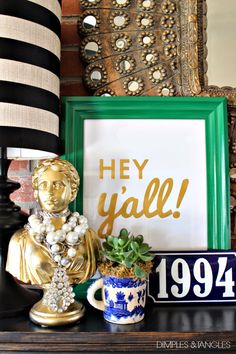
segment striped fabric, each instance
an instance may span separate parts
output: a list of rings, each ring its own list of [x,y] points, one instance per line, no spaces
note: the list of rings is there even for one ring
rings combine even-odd
[[[59,147],[59,113],[60,37],[61,1],[57,0],[0,0],[0,147],[8,147],[8,158],[42,158],[57,154]]]

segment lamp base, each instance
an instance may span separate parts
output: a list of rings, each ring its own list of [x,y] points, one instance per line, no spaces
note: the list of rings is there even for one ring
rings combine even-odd
[[[16,230],[20,229],[23,225],[27,223],[27,215],[20,212],[19,207],[14,205],[10,208],[0,203],[0,318],[19,315],[23,313],[31,308],[33,304],[39,300],[41,296],[41,291],[34,290],[30,290],[25,287],[18,284],[14,279],[12,275],[5,271],[6,260],[7,258],[8,245],[11,237]],[[0,190],[1,192],[2,181],[0,181]],[[1,202],[1,193],[0,195],[0,200]]]
[[[6,152],[6,148],[0,148],[0,318],[18,315],[24,312],[31,307],[34,303],[38,301],[41,295],[36,291],[25,289],[24,287],[17,284],[12,276],[5,269],[9,242],[11,237],[17,230],[21,228],[27,223],[28,215],[20,211],[20,207],[16,206],[10,199],[10,194],[20,188],[20,184],[8,179],[7,176],[8,169],[11,161],[7,159]]]
[[[16,283],[14,279],[11,275],[6,272],[4,275],[4,280],[5,282],[3,286],[1,283],[0,290],[0,318],[12,317],[20,315],[29,311],[33,304],[34,304],[42,297],[41,290],[32,290],[25,287]]]
[[[43,327],[47,327],[62,326],[71,324],[75,323],[83,317],[85,313],[85,309],[84,305],[76,301],[72,304],[69,307],[65,312],[59,313],[51,312],[48,306],[44,305],[41,299],[39,302],[34,305],[30,311],[30,318],[34,323],[39,325]]]

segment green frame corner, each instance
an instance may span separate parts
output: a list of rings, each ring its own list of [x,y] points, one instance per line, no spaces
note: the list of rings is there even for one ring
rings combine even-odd
[[[201,119],[205,121],[206,141],[207,180],[208,240],[208,249],[229,249],[231,244],[230,237],[230,209],[228,139],[227,116],[227,104],[225,98],[191,97],[145,97],[63,97],[62,102],[63,114],[61,128],[61,137],[65,147],[65,153],[63,157],[71,162],[76,168],[82,178],[83,175],[83,148],[84,144],[83,131],[84,121],[87,119],[161,119]],[[72,209],[82,212],[83,198],[83,181],[81,177],[81,184],[80,190],[76,199],[71,205]]]

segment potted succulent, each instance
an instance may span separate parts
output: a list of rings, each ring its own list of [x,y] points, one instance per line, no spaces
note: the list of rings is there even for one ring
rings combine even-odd
[[[144,243],[144,239],[142,235],[134,236],[125,229],[121,229],[119,236],[107,236],[102,248],[102,259],[99,264],[99,268],[102,278],[97,280],[88,290],[88,301],[95,307],[103,311],[104,317],[107,321],[114,323],[125,324],[135,323],[141,321],[144,316],[144,311],[146,300],[146,282],[147,274],[151,271],[153,257],[150,252],[151,248],[147,243]],[[102,288],[103,300],[99,301],[95,299],[94,294],[100,288]]]

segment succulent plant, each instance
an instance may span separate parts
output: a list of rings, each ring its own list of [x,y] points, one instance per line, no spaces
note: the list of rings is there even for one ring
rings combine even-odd
[[[114,267],[117,265],[122,265],[127,268],[132,269],[135,276],[139,278],[144,278],[146,275],[145,267],[142,267],[143,263],[145,265],[146,263],[152,261],[153,257],[150,253],[151,247],[146,243],[144,243],[144,239],[142,235],[135,236],[129,233],[126,229],[121,229],[119,236],[114,236],[110,235],[106,237],[106,240],[103,244],[103,249],[102,253],[104,258],[112,262],[112,266]]]

